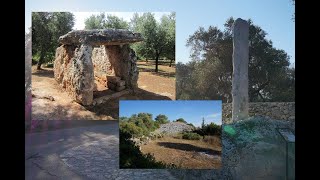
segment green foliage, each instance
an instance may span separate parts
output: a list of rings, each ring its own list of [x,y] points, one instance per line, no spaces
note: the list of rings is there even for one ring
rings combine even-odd
[[[119,127],[120,125],[120,128],[122,131],[130,134],[134,137],[139,137],[143,135],[144,131],[141,127],[136,126],[134,123],[130,122],[120,122]]]
[[[195,126],[191,123],[187,123],[187,125],[189,125],[195,128]]]
[[[103,13],[102,13],[98,15],[92,15],[88,18],[86,19],[84,23],[85,23],[85,29],[103,29],[104,27],[105,14]]]
[[[183,139],[194,140],[200,140],[201,138],[201,136],[200,135],[196,133],[192,133],[188,132],[189,133],[183,133],[182,137]]]
[[[85,29],[103,29],[107,28],[124,29],[128,29],[129,27],[129,23],[124,20],[122,19],[124,18],[119,18],[119,17],[108,14],[107,15],[106,17],[104,13],[102,13],[98,15],[92,15],[88,18],[85,21]]]
[[[204,126],[203,130],[204,128],[205,135],[216,135],[220,136],[221,134],[221,126],[214,123],[211,123],[209,124],[205,126]]]
[[[182,118],[177,119],[175,122],[179,122],[187,124],[187,122]]]
[[[125,117],[121,117],[120,120],[120,129],[121,129],[125,132],[130,133],[131,135],[135,137],[139,137],[143,135],[147,136],[153,131],[159,127],[159,124],[156,122],[152,120],[152,114],[148,113],[141,113],[137,114],[133,114],[130,118]]]
[[[138,15],[136,12],[131,20],[131,24],[130,28],[132,31],[141,33],[145,41],[132,45],[132,47],[137,53],[140,58],[149,59],[156,59],[156,66],[155,71],[158,72],[158,61],[160,57],[165,57],[169,59],[175,59],[175,13],[171,13],[169,16],[163,15],[160,21],[160,23],[155,20],[154,14],[150,13],[145,13],[141,16]]]
[[[171,122],[169,121],[167,116],[162,114],[160,114],[155,118],[155,122],[156,121],[158,125],[167,123]]]
[[[198,128],[193,131],[193,132],[198,134],[202,136],[209,135],[214,135],[221,136],[221,125],[218,125],[212,122],[209,124],[203,124],[201,128]]]
[[[232,97],[231,93],[232,87],[232,74],[233,70],[232,57],[233,50],[232,27],[234,20],[232,17],[227,20],[223,31],[215,27],[211,26],[207,29],[200,27],[194,34],[190,35],[187,41],[187,46],[191,48],[191,61],[185,64],[179,62],[176,67],[177,71],[176,75],[177,83],[177,99],[222,99],[223,102],[232,102]],[[266,39],[267,33],[258,26],[253,24],[252,20],[249,20],[249,85],[249,96],[251,102],[264,101],[295,101],[295,69],[289,67],[289,57],[285,51],[277,49],[273,46],[271,41]]]
[[[161,168],[176,168],[176,166],[172,165],[168,165],[164,163],[156,161],[154,157],[150,154],[142,154],[138,146],[135,145],[133,141],[130,140],[131,136],[131,134],[120,129],[120,168],[146,168],[150,169]]]
[[[74,24],[74,14],[67,12],[33,12],[32,15],[32,53],[34,57],[39,55],[38,64],[39,69],[42,63],[49,62],[53,60],[55,54],[55,50],[58,46],[58,38],[62,35],[66,34],[67,32],[71,31]]]

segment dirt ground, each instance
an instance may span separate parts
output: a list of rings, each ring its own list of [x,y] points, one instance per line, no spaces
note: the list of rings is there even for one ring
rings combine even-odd
[[[55,80],[53,70],[52,68],[42,68],[42,70],[36,70],[36,66],[32,66],[32,76],[31,80],[32,94],[32,120],[118,120],[118,113],[119,99],[122,100],[175,100],[175,67],[170,67],[167,65],[159,65],[159,72],[155,74],[154,69],[155,68],[154,63],[138,62],[139,74],[137,93],[124,95],[116,99],[112,99],[105,103],[94,106],[83,106],[75,102],[70,98],[69,94],[62,89]]]
[[[146,145],[141,145],[141,151],[146,154],[149,153],[153,155],[157,161],[161,161],[167,164],[176,164],[179,168],[188,169],[216,169],[221,167],[221,143],[217,143],[211,144],[207,143],[197,140],[192,140],[178,139],[171,137],[164,137],[150,142]]]

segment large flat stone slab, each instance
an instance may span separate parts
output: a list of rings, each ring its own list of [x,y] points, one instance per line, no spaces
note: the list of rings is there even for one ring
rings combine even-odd
[[[59,37],[59,43],[67,45],[85,44],[98,45],[121,45],[126,44],[143,41],[143,39],[140,33],[135,33],[127,30],[119,29],[96,29],[94,30],[75,30],[71,31],[64,35]]]

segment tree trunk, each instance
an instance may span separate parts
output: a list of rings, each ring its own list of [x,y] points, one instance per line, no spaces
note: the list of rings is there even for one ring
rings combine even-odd
[[[44,59],[42,51],[39,59],[39,60],[37,64],[37,70],[41,70],[41,66],[43,62],[43,57]]]
[[[173,59],[171,59],[170,62],[169,67],[173,66],[172,65]]]
[[[157,54],[156,57],[156,65],[155,72],[158,72],[158,66],[159,54]]]

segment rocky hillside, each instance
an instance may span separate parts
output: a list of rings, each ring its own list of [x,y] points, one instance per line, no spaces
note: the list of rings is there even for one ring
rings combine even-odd
[[[161,124],[159,129],[157,130],[158,132],[171,134],[176,133],[187,131],[191,131],[195,128],[191,126],[184,123],[178,122],[169,122],[171,123]]]

